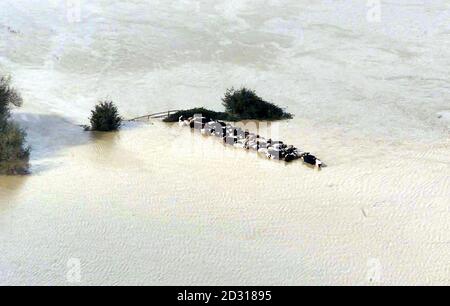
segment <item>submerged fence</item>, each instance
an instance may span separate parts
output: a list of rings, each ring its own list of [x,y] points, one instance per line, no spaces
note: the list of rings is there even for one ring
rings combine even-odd
[[[180,110],[170,110],[168,111],[155,113],[147,115],[134,118],[127,120],[128,121],[136,121],[145,119],[149,120],[150,119],[160,119],[169,117],[170,115],[175,113],[179,111]]]

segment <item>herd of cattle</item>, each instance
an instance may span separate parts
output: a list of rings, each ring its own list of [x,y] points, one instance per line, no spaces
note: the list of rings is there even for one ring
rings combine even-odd
[[[202,134],[222,138],[223,142],[229,145],[255,151],[269,159],[282,160],[289,162],[300,159],[306,164],[321,168],[323,164],[319,159],[307,152],[303,152],[291,145],[287,145],[280,141],[267,140],[259,135],[250,132],[223,122],[214,120],[200,116],[186,119],[182,115],[179,119],[179,126],[188,126],[192,129],[199,130]]]

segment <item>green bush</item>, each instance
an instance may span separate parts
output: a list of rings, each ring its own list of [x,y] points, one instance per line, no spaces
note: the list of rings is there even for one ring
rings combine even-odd
[[[283,109],[269,102],[265,101],[261,98],[253,91],[244,87],[244,88],[238,90],[232,89],[227,90],[225,96],[222,100],[226,112],[243,120],[253,119],[258,120],[271,120],[292,119],[293,115],[283,111]]]
[[[10,109],[11,105],[18,106],[22,105],[22,98],[10,85],[10,78],[1,77],[0,80],[0,174],[12,175],[19,174],[24,174],[28,172],[29,166],[29,161],[30,149],[24,146],[26,136],[25,132],[16,124],[10,121]]]
[[[194,117],[194,115],[199,114],[200,114],[205,117],[208,118],[215,120],[232,121],[237,121],[240,119],[227,113],[221,112],[217,112],[213,111],[203,108],[193,108],[195,109],[183,110],[175,113],[164,119],[165,122],[176,122],[178,121],[180,116],[182,116],[187,119],[187,118]]]
[[[92,115],[90,119],[91,126],[91,130],[96,131],[100,131],[104,132],[111,131],[115,131],[120,128],[122,123],[122,119],[119,115],[117,108],[112,101],[104,101],[97,105],[93,111],[92,110]]]
[[[178,121],[180,116],[184,116],[184,118],[192,117],[196,114],[200,114],[207,118],[215,120],[231,121],[233,122],[243,120],[276,120],[291,119],[293,118],[292,114],[284,112],[283,109],[273,104],[268,102],[257,96],[255,92],[246,88],[239,89],[241,90],[228,89],[222,101],[225,108],[225,112],[217,112],[202,108],[194,108],[177,112],[164,119],[165,122],[174,122]]]
[[[1,77],[0,80],[0,124],[5,124],[8,119],[9,119],[10,115],[10,110],[11,104],[18,107],[22,105],[22,99],[15,89],[10,86],[11,78],[7,77]]]
[[[29,163],[30,149],[23,146],[26,135],[24,131],[16,124],[8,121],[0,129],[0,174],[13,175],[28,173]]]

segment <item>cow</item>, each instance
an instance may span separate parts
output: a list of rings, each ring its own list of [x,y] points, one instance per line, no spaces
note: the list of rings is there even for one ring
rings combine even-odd
[[[322,166],[322,162],[314,156],[308,153],[305,153],[302,157],[303,161],[307,164],[318,167],[320,169]]]

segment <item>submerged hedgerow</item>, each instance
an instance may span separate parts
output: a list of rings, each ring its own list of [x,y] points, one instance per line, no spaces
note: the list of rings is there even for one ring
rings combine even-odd
[[[225,108],[225,112],[219,112],[213,111],[203,108],[196,108],[180,111],[170,115],[163,121],[170,122],[177,122],[180,116],[187,118],[192,117],[197,114],[200,114],[205,117],[215,120],[231,121],[252,120],[277,120],[292,119],[293,115],[284,111],[282,108],[274,104],[264,100],[253,91],[244,87],[238,90],[233,89],[228,89],[225,96],[222,100],[222,104]]]
[[[264,100],[255,93],[256,92],[244,87],[238,90],[233,89],[228,89],[222,101],[226,112],[230,114],[238,117],[243,120],[273,120],[292,119],[292,114],[286,112],[280,107]]]
[[[239,118],[224,112],[219,112],[213,111],[203,108],[194,108],[192,109],[179,111],[170,115],[166,118],[163,120],[166,122],[177,122],[182,115],[185,118],[189,118],[199,114],[207,118],[210,118],[216,120],[230,121],[232,122],[239,121]]]

